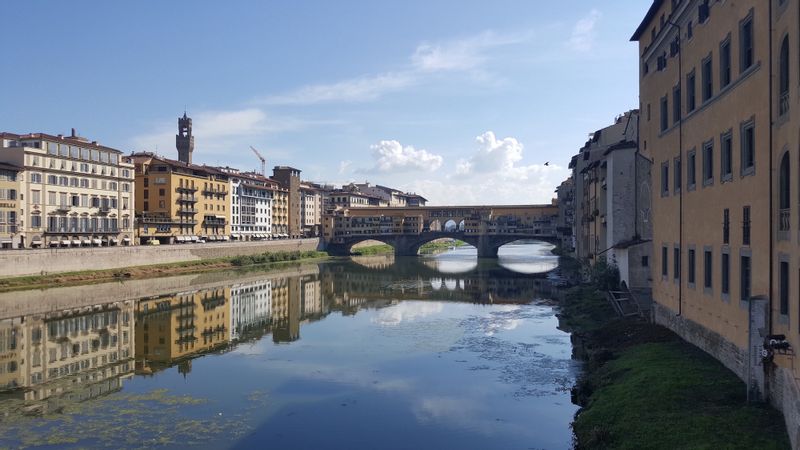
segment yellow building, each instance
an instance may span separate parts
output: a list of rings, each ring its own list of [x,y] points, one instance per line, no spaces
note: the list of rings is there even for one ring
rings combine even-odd
[[[230,308],[231,290],[228,286],[201,291],[182,293],[160,298],[141,300],[136,305],[136,368],[138,373],[148,373],[171,366],[176,363],[182,364],[181,370],[189,370],[191,356],[219,348],[228,344],[230,335]]]
[[[71,247],[133,244],[133,199],[134,193],[133,166],[124,161],[119,150],[104,146],[77,135],[74,129],[71,136],[54,136],[41,133],[24,134],[0,133],[0,162],[24,168],[18,175],[19,187],[14,247]]]
[[[639,43],[641,112],[640,133],[641,151],[653,161],[652,213],[654,258],[652,269],[655,320],[672,328],[686,339],[706,350],[746,381],[750,396],[767,399],[784,412],[793,446],[798,447],[800,368],[793,355],[800,344],[800,303],[796,300],[800,291],[800,244],[797,183],[798,137],[798,98],[798,2],[779,0],[746,0],[731,2],[688,0],[666,2],[659,0],[654,2],[632,39]]]
[[[190,164],[161,157],[149,152],[131,154],[127,159],[135,166],[137,227],[139,236],[142,242],[157,240],[163,243],[172,243],[195,242],[202,240],[222,241],[230,239],[230,222],[229,175],[218,169]]]
[[[20,176],[21,168],[17,166],[0,163],[0,248],[4,249],[11,248],[18,248],[20,243],[19,235],[17,235],[18,227],[19,208]]]
[[[271,185],[269,189],[273,198],[272,205],[272,239],[289,238],[289,190],[279,186],[277,182]]]

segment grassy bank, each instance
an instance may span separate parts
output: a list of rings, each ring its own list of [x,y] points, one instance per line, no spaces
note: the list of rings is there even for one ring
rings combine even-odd
[[[468,245],[467,243],[459,240],[438,240],[429,242],[421,246],[419,250],[419,254],[427,254],[438,253],[449,250],[454,247],[459,247],[463,246]]]
[[[573,424],[577,449],[714,449],[789,449],[789,440],[781,414],[767,405],[746,404],[745,384],[723,365],[704,352],[682,340],[668,329],[639,320],[617,318],[602,293],[588,285],[570,289],[564,297],[560,314],[562,326],[575,334],[576,353],[586,359],[585,372],[573,390],[573,399],[583,407]]]
[[[353,248],[351,252],[353,255],[364,256],[374,255],[389,254],[393,253],[393,249],[390,245],[386,244],[378,244],[376,245],[372,245],[355,248]]]
[[[216,270],[246,267],[256,267],[271,264],[277,266],[291,262],[319,260],[327,258],[327,252],[309,251],[304,252],[294,251],[292,252],[268,252],[263,254],[180,262],[175,263],[140,266],[102,270],[82,271],[7,278],[0,279],[0,292],[38,288],[46,288],[105,282],[123,279],[131,279],[190,274]]]

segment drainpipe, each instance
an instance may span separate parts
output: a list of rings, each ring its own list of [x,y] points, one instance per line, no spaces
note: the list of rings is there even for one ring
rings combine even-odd
[[[683,243],[683,195],[684,193],[682,171],[683,173],[683,147],[682,142],[683,134],[682,130],[683,118],[682,113],[680,110],[678,123],[679,131],[679,156],[681,164],[681,177],[680,175],[681,184],[679,192],[679,214],[678,218],[679,222],[679,258],[682,259]],[[683,91],[682,84],[683,77],[682,66],[682,52],[681,33],[682,31],[680,26],[671,21],[666,21],[667,24],[677,29],[678,61],[679,67],[678,82],[679,100],[682,104]],[[682,268],[682,262],[681,260],[679,265],[678,288],[678,311],[676,316],[682,316],[682,290],[683,292],[682,277],[683,273]],[[675,107],[673,102],[673,109]]]
[[[769,165],[768,169],[769,189],[769,279],[769,300],[768,298],[769,312],[767,318],[769,334],[774,334],[772,320],[773,311],[774,285],[774,229],[773,186],[773,128],[774,124],[773,85],[773,45],[772,41],[773,33],[773,2],[768,2],[769,31],[768,36],[769,40],[768,55],[769,77],[768,89],[769,123]]]

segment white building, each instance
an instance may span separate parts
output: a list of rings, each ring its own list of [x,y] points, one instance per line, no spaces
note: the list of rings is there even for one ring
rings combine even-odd
[[[23,134],[0,133],[0,161],[23,169],[18,173],[19,189],[19,206],[14,247],[69,247],[134,244],[134,166],[122,160],[120,150],[101,145],[76,135],[73,128],[71,136],[54,136],[42,133]]]
[[[247,172],[240,172],[234,168],[216,168],[229,174],[229,180],[231,223],[231,235],[234,240],[258,240],[270,238],[272,233],[273,190],[271,188],[272,181],[258,174]]]

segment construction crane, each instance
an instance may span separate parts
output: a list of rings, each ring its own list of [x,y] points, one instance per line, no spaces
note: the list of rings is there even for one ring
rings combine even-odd
[[[261,162],[261,171],[262,175],[266,177],[266,159],[261,155],[259,151],[252,146],[250,146],[250,148],[260,160]]]

